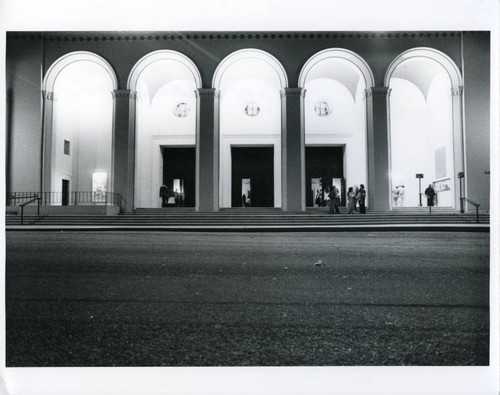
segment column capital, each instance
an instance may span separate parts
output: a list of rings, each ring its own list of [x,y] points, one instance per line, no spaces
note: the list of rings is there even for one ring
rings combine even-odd
[[[48,100],[53,101],[54,99],[54,92],[46,91],[42,91],[42,95],[45,100]]]
[[[451,88],[451,92],[452,96],[461,96],[463,92],[463,86],[456,86],[458,87],[453,87]]]
[[[195,94],[197,98],[202,97],[210,97],[219,98],[220,96],[220,90],[219,90],[215,88],[200,88],[195,90]]]
[[[366,97],[379,96],[390,96],[391,89],[387,87],[370,87],[365,90]]]
[[[298,87],[296,88],[285,88],[280,91],[281,97],[304,97],[305,95],[306,89]]]
[[[125,90],[114,90],[112,91],[112,95],[113,99],[124,98],[135,99],[133,100],[137,99],[137,93],[138,92],[127,89]]]

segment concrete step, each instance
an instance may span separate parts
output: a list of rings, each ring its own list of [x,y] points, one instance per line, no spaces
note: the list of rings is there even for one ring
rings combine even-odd
[[[231,226],[254,225],[269,226],[273,225],[290,226],[357,224],[469,224],[476,223],[476,214],[442,213],[425,214],[419,213],[401,213],[397,214],[385,212],[361,214],[342,214],[332,215],[325,211],[294,213],[252,211],[252,213],[233,211],[229,212],[213,213],[163,211],[159,212],[145,211],[115,216],[24,216],[24,224],[39,225],[66,225],[99,226],[103,225],[112,226],[160,226],[164,225],[175,226]],[[20,224],[20,217],[10,216],[5,218],[7,226]],[[483,224],[489,224],[489,214],[480,214],[479,222]]]

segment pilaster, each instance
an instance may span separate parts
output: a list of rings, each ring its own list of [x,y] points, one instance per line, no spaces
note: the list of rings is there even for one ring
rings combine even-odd
[[[367,120],[368,172],[368,195],[370,196],[368,204],[372,210],[381,211],[385,211],[390,210],[389,140],[389,101],[390,89],[386,87],[373,87],[366,90],[367,104]]]
[[[454,188],[455,196],[454,196],[456,208],[461,207],[460,203],[460,189],[458,183],[461,182],[458,178],[458,173],[463,172],[465,176],[464,178],[465,196],[466,198],[468,180],[467,167],[465,161],[465,136],[463,128],[463,86],[459,86],[451,89],[452,109],[453,152],[455,167],[454,174],[451,175],[453,182],[456,187]],[[467,211],[469,207],[465,207]]]
[[[282,211],[305,211],[305,157],[304,110],[303,112],[305,90],[301,88],[286,88],[281,92],[282,100]]]
[[[52,154],[53,117],[54,103],[54,92],[42,91],[43,103],[43,139],[42,144],[43,148],[42,167],[42,192],[51,192]]]
[[[196,91],[198,108],[197,115],[196,138],[196,210],[209,212],[219,210],[219,102],[220,94],[218,90],[211,88],[201,88]]]
[[[112,167],[111,178],[110,182],[113,187],[113,192],[118,193],[126,200],[126,211],[133,211],[134,207],[135,165],[135,134],[136,92],[129,90],[115,90],[112,92],[114,107],[113,116]]]

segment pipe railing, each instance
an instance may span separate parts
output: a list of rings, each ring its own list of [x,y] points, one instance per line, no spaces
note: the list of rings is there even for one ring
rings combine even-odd
[[[24,221],[24,207],[36,201],[38,202],[37,213],[38,217],[40,214],[40,203],[41,199],[39,196],[35,195],[33,195],[32,199],[21,204],[20,203],[21,211],[21,225],[23,225]]]
[[[466,202],[474,206],[475,206],[476,210],[476,223],[479,223],[479,206],[481,205],[467,198],[463,197],[461,198],[462,206],[463,208],[463,202]]]
[[[127,202],[120,194],[112,192],[105,192],[99,193],[92,191],[75,191],[67,193],[57,192],[12,192],[7,194],[6,202],[7,206],[12,206],[19,205],[17,201],[35,198],[36,196],[39,200],[39,205],[46,206],[119,206],[121,213],[125,210]]]
[[[24,199],[29,199],[36,195],[40,197],[42,206],[69,206],[92,205],[115,206],[120,206],[124,200],[119,193],[108,192],[98,193],[91,191],[75,191],[67,193],[57,192],[13,192],[8,194],[7,199],[7,205],[14,205],[8,202]]]

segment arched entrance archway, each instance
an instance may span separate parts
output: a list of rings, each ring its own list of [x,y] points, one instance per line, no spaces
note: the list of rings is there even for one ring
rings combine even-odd
[[[430,184],[436,192],[435,206],[457,208],[459,200],[456,173],[463,170],[463,153],[461,104],[462,84],[459,69],[449,57],[439,51],[429,48],[415,48],[401,54],[392,63],[387,72],[385,82],[390,90],[390,120],[389,125],[391,201],[391,208],[426,206],[424,191]]]
[[[89,199],[93,202],[106,200],[106,193],[112,190],[112,131],[113,99],[111,94],[117,87],[117,81],[114,71],[107,61],[95,54],[81,51],[66,54],[51,65],[43,81],[44,107],[44,145],[42,187],[44,192],[53,192],[50,198],[53,204],[73,204],[76,197]],[[86,193],[77,195],[77,191]]]
[[[242,194],[247,198],[250,193],[250,206],[281,207],[281,130],[282,126],[281,93],[288,84],[286,73],[277,59],[268,53],[257,49],[244,49],[228,55],[218,66],[213,76],[213,87],[220,92],[220,123],[219,134],[220,160],[219,195],[220,207],[239,207],[243,205]]]
[[[128,88],[136,93],[135,187],[134,200],[136,208],[160,207],[159,189],[163,183],[183,197],[177,204],[195,207],[195,188],[197,99],[196,90],[201,88],[201,76],[195,64],[183,54],[169,50],[159,50],[151,53],[140,59],[131,72],[128,82]]]
[[[299,79],[299,87],[305,88],[304,109],[305,128],[306,192],[306,205],[310,207],[324,204],[329,188],[334,184],[341,192],[342,204],[345,204],[346,187],[352,186],[357,187],[361,184],[367,185],[367,121],[366,90],[374,85],[373,75],[367,63],[357,54],[348,50],[337,48],[332,48],[320,52],[312,56],[303,67]]]

